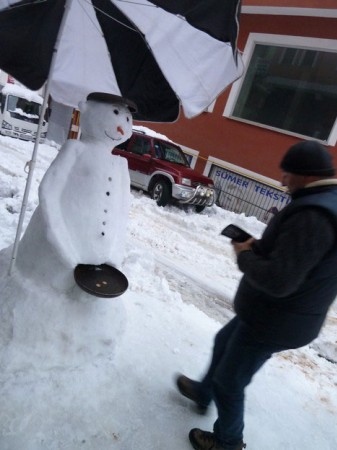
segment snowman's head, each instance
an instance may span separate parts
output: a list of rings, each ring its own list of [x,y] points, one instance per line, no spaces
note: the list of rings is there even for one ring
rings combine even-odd
[[[90,93],[86,101],[79,104],[81,116],[80,120],[81,130],[81,140],[93,140],[103,141],[112,148],[130,138],[132,133],[132,112],[136,112],[136,107],[134,103],[129,100],[115,95],[104,93]]]

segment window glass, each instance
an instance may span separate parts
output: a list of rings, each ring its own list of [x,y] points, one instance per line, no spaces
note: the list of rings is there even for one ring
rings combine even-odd
[[[158,157],[167,161],[179,164],[186,166],[190,166],[187,160],[185,155],[180,148],[170,144],[171,143],[163,142],[156,142],[155,147],[156,154],[161,155]]]
[[[125,141],[117,145],[116,144],[116,148],[122,149],[123,150],[128,151],[128,146],[131,139],[130,138]]]
[[[41,105],[35,102],[27,100],[27,99],[19,97],[13,95],[9,95],[8,98],[7,110],[10,112],[11,117],[26,121],[26,122],[37,123],[39,122],[39,117]]]
[[[134,140],[133,140],[131,148],[131,152],[136,154],[143,155],[147,153],[150,153],[150,141],[147,139],[139,136],[135,136]]]
[[[302,47],[305,41],[297,42],[302,45],[295,45],[298,40],[294,37],[294,41],[291,46],[289,38],[286,45],[256,42],[251,45],[250,56],[246,63],[246,73],[241,82],[234,104],[232,103],[229,116],[280,130],[294,134],[317,139],[325,142],[329,140],[334,128],[337,112],[337,45],[334,51],[328,45],[326,49]],[[272,34],[269,39],[273,39]]]
[[[186,159],[189,165],[190,167],[192,162],[193,157],[192,155],[185,153],[184,154]]]
[[[155,154],[158,159],[164,159],[164,157],[162,149],[160,143],[157,141],[156,140],[154,144]]]

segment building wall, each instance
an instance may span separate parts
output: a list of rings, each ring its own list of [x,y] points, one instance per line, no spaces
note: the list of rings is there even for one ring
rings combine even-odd
[[[247,6],[258,7],[264,6],[265,7],[290,7],[313,8],[318,8],[322,9],[323,8],[327,9],[332,8],[330,9],[336,8],[336,0],[242,0],[243,7]]]
[[[273,179],[279,179],[278,163],[287,148],[301,139],[275,131],[269,130],[224,117],[223,113],[230,90],[230,86],[217,100],[211,113],[206,112],[192,119],[185,119],[182,114],[177,122],[170,124],[161,124],[147,123],[146,126],[166,135],[174,141],[200,152],[196,167],[199,171],[204,171],[207,159],[211,156]],[[249,33],[263,33],[310,37],[326,39],[337,39],[337,18],[315,17],[241,14],[238,46],[241,51],[244,49]],[[337,144],[330,149],[337,163]]]

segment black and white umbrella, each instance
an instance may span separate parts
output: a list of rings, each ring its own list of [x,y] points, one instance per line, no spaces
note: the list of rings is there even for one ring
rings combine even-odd
[[[0,0],[0,67],[30,89],[37,90],[49,79],[49,91],[54,101],[74,107],[92,91],[102,91],[120,95],[134,101],[138,107],[137,120],[168,122],[177,120],[181,105],[186,117],[190,118],[204,111],[224,89],[242,74],[243,66],[236,49],[240,0],[107,0]]]
[[[134,118],[142,121],[171,122],[177,119],[182,108],[187,119],[200,114],[236,79],[243,74],[243,65],[236,47],[241,0],[0,0],[0,67],[30,89],[37,90],[46,84],[45,97],[18,224],[9,274],[14,263],[22,228],[36,158],[41,126],[49,94],[58,103],[75,107],[91,92],[98,91],[120,95],[135,102],[139,110]]]

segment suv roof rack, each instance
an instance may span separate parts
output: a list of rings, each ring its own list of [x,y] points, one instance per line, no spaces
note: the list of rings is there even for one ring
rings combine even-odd
[[[146,132],[145,131],[136,129],[133,128],[132,131],[136,133],[144,134],[145,136]]]

